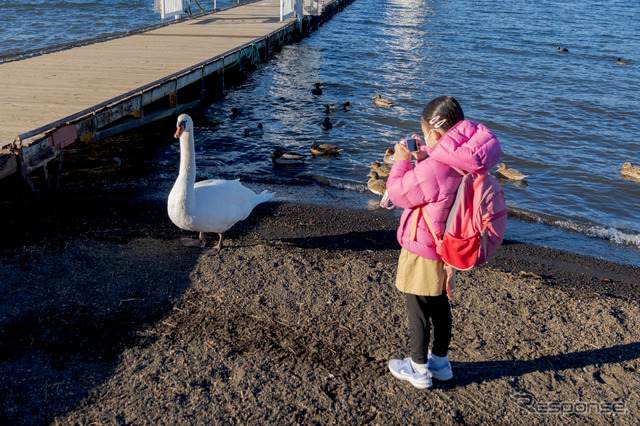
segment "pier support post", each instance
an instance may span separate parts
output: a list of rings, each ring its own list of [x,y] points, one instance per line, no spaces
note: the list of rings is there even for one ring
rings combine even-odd
[[[51,190],[50,180],[48,168],[48,163],[46,163],[42,166],[45,183],[45,185],[47,192],[47,194],[50,194]]]
[[[18,156],[20,172],[23,178],[38,200],[41,200],[41,196],[40,192],[36,187],[29,175],[27,168],[25,164],[23,155],[21,150],[18,151]]]
[[[56,178],[56,192],[58,192],[60,187],[61,176],[63,160],[64,150],[64,148],[61,148],[60,151],[58,163],[58,168]]]

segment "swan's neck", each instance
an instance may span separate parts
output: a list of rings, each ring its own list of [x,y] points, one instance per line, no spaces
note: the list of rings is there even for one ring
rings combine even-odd
[[[187,206],[189,206],[193,197],[196,172],[195,159],[194,138],[192,132],[184,131],[180,137],[180,166],[178,178],[177,177],[175,188],[176,189],[178,198]]]

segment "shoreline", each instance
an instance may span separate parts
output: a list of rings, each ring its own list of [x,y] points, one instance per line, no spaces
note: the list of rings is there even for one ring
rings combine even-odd
[[[56,246],[55,235],[60,233],[79,234],[86,238],[125,241],[141,236],[167,238],[171,235],[186,236],[189,232],[180,230],[171,223],[166,213],[166,196],[174,182],[165,182],[161,187],[151,188],[147,186],[140,188],[125,187],[96,193],[94,189],[86,189],[61,194],[61,198],[42,202],[28,199],[8,201],[4,206],[2,238],[5,243],[0,246],[0,250],[16,248],[23,244],[37,246],[41,239],[44,246]],[[372,250],[401,250],[395,236],[401,209],[387,210],[378,207],[378,200],[365,193],[350,193],[318,184],[296,186],[249,183],[243,183],[256,192],[275,189],[276,195],[270,202],[257,206],[248,218],[232,227],[225,235],[244,234],[241,230],[253,227],[269,236],[281,239],[307,238],[332,239],[333,232],[342,232],[349,236],[356,232],[376,234],[385,239],[383,244],[370,240]],[[603,280],[608,294],[635,299],[640,292],[640,267],[636,266],[512,239],[507,236],[502,246],[489,262],[479,268],[498,268],[506,272],[526,267],[536,274],[545,274],[556,277],[555,281],[571,288],[566,283],[574,282],[584,275]],[[311,224],[300,228],[300,236],[293,227],[280,228],[267,216],[283,214],[286,219]],[[124,228],[119,218],[124,218],[124,222],[136,221],[145,234],[136,235],[138,230]],[[85,222],[86,230],[77,229],[78,220],[85,213],[92,222]],[[587,287],[602,284],[596,280],[588,280],[589,284],[582,283],[583,292]],[[116,229],[112,236],[108,236],[110,226]],[[207,241],[212,242],[218,238],[212,234]],[[302,247],[313,247],[305,242]],[[151,212],[151,216],[145,217],[145,212]],[[345,238],[353,245],[355,240]],[[346,245],[343,249],[355,249]],[[15,208],[19,209],[17,213],[10,210]],[[334,242],[334,249],[340,248]],[[152,235],[158,230],[160,235]]]
[[[546,223],[515,207],[510,213],[507,228],[506,240],[575,254],[640,268],[640,253],[636,247],[615,243],[606,238],[590,236],[586,234],[565,229],[560,226]],[[288,202],[342,208],[358,211],[380,210],[381,214],[385,214],[399,221],[401,209],[387,210],[380,209],[377,197],[367,191],[346,190],[326,184],[322,179],[316,180],[311,179],[305,183],[292,184],[252,181],[242,181],[243,184],[257,192],[264,190],[276,192],[273,201]],[[72,189],[65,195],[71,197],[82,197],[84,193],[91,197],[96,192],[113,192],[132,193],[129,197],[140,197],[150,200],[165,200],[173,184],[173,180],[150,178],[151,174],[119,180],[109,175],[96,182],[92,182],[93,176],[75,177],[65,184]],[[20,194],[14,194],[14,198],[20,198]],[[16,179],[17,186],[22,183]],[[9,188],[12,193],[15,188]],[[27,199],[32,197],[27,193]],[[6,186],[0,190],[7,190]],[[24,191],[28,190],[25,185]]]
[[[248,219],[235,225],[226,235],[225,246],[219,256],[209,257],[179,245],[178,239],[189,234],[176,228],[168,219],[162,191],[139,198],[137,190],[112,190],[101,193],[63,194],[58,201],[46,204],[20,203],[2,211],[1,333],[0,390],[5,402],[0,418],[28,423],[130,422],[135,424],[220,422],[333,423],[484,423],[497,420],[512,423],[533,413],[512,395],[531,394],[540,402],[575,401],[618,403],[627,413],[563,416],[569,424],[599,424],[604,419],[631,425],[638,414],[640,315],[639,268],[507,240],[487,265],[460,274],[452,305],[455,332],[450,354],[456,379],[425,393],[393,378],[386,369],[387,359],[408,353],[405,306],[393,283],[399,247],[394,237],[398,220],[385,212],[279,201],[259,205]],[[555,424],[557,416],[536,416],[541,424]]]

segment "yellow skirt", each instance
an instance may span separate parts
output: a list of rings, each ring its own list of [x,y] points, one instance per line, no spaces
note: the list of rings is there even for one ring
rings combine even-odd
[[[446,272],[444,268],[444,262],[424,258],[416,255],[408,251],[403,248],[400,253],[398,263],[398,267],[396,279],[396,286],[399,291],[406,293],[422,296],[440,296],[446,289]]]

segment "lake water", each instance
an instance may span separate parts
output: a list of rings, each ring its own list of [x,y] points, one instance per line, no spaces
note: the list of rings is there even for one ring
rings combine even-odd
[[[303,186],[327,184],[357,208],[378,199],[365,188],[371,161],[381,161],[384,150],[405,134],[418,131],[420,111],[429,99],[446,93],[459,99],[467,118],[485,123],[500,137],[504,162],[530,176],[520,185],[503,182],[513,219],[509,223],[506,237],[640,266],[640,183],[621,178],[619,168],[626,161],[640,163],[639,60],[640,56],[640,3],[627,1],[495,1],[357,0],[305,39],[287,47],[246,76],[248,80],[229,90],[217,102],[192,112],[196,127],[199,178],[239,178],[247,182]],[[0,55],[99,36],[159,22],[151,1],[0,1]],[[147,180],[170,181],[176,177],[179,152],[166,123],[158,123],[102,143],[97,161],[114,166],[113,159],[139,161],[142,146]],[[344,151],[336,158],[308,158],[304,167],[275,169],[268,157],[276,147],[308,154],[312,140],[339,145]],[[326,103],[350,101],[349,109],[329,112],[334,129],[321,131]],[[378,93],[397,102],[390,110],[373,106],[371,98]],[[265,135],[244,137],[244,130],[262,122]],[[324,92],[318,98],[310,93],[317,81]],[[629,66],[616,65],[618,57],[629,60]],[[218,1],[218,7],[228,7],[235,2]],[[230,113],[233,106],[242,113],[234,118]],[[569,53],[557,53],[558,45],[567,48]],[[208,9],[214,2],[200,1]],[[74,150],[97,149],[72,146]]]

